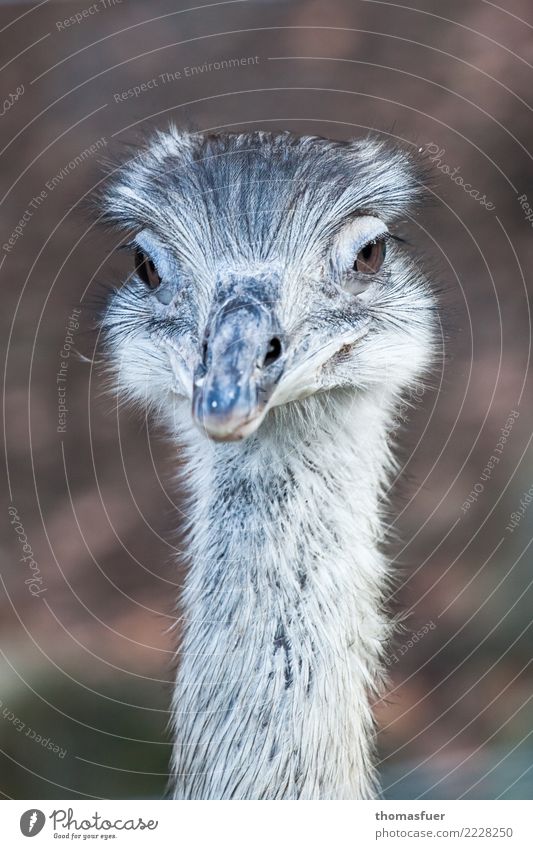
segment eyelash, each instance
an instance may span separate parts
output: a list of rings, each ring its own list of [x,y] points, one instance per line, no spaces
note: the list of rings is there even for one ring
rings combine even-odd
[[[407,240],[406,239],[395,234],[390,233],[386,233],[388,234],[385,234],[385,238],[389,239],[395,242],[403,244],[409,244]]]
[[[391,242],[404,242],[405,240],[387,231],[377,235],[361,246],[360,250],[361,250],[368,245],[372,245],[378,243],[376,242],[382,241],[385,243],[386,247],[390,247]]]

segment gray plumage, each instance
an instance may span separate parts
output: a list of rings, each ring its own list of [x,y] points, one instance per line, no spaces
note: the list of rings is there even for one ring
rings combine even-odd
[[[286,799],[367,798],[376,794],[371,703],[383,683],[383,655],[392,629],[383,604],[390,570],[381,549],[383,500],[393,463],[389,434],[402,393],[418,385],[433,356],[435,303],[423,274],[391,232],[397,221],[410,214],[422,193],[417,170],[408,153],[371,138],[346,143],[282,133],[188,134],[173,129],[157,134],[113,173],[101,200],[105,219],[131,233],[137,271],[111,298],[103,321],[109,360],[117,389],[132,402],[149,407],[179,445],[189,506],[189,570],[181,602],[183,643],[172,707],[175,735],[172,792],[176,798]]]

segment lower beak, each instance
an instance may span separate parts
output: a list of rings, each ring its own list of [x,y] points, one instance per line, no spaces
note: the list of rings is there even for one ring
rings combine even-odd
[[[245,438],[257,429],[268,411],[270,399],[283,371],[285,356],[281,335],[270,310],[263,304],[254,300],[245,301],[235,298],[220,308],[210,323],[205,339],[203,361],[195,377],[193,389],[192,412],[196,424],[212,439],[218,441],[233,441]]]

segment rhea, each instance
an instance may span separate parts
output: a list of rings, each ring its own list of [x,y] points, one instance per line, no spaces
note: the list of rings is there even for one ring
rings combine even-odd
[[[385,603],[391,567],[382,551],[385,495],[394,463],[391,432],[402,394],[420,386],[433,354],[436,323],[435,302],[428,283],[396,229],[414,211],[422,188],[416,165],[407,151],[372,137],[346,142],[280,132],[193,134],[171,129],[156,133],[112,173],[102,198],[104,218],[129,233],[134,269],[125,284],[112,295],[103,319],[108,358],[118,391],[144,409],[149,408],[174,439],[176,464],[188,497],[188,568],[180,603],[182,634],[179,665],[172,702],[173,748],[171,794],[177,799],[356,799],[374,797],[378,791],[372,704],[384,687],[384,656],[392,629]]]

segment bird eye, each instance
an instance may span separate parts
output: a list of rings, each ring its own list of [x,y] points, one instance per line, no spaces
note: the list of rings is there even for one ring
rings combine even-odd
[[[135,252],[135,270],[143,282],[151,289],[155,289],[161,284],[161,279],[154,263],[147,254],[146,254],[138,247]]]
[[[385,257],[386,249],[386,245],[384,237],[367,243],[358,253],[353,267],[354,271],[366,274],[375,274],[381,267]]]

